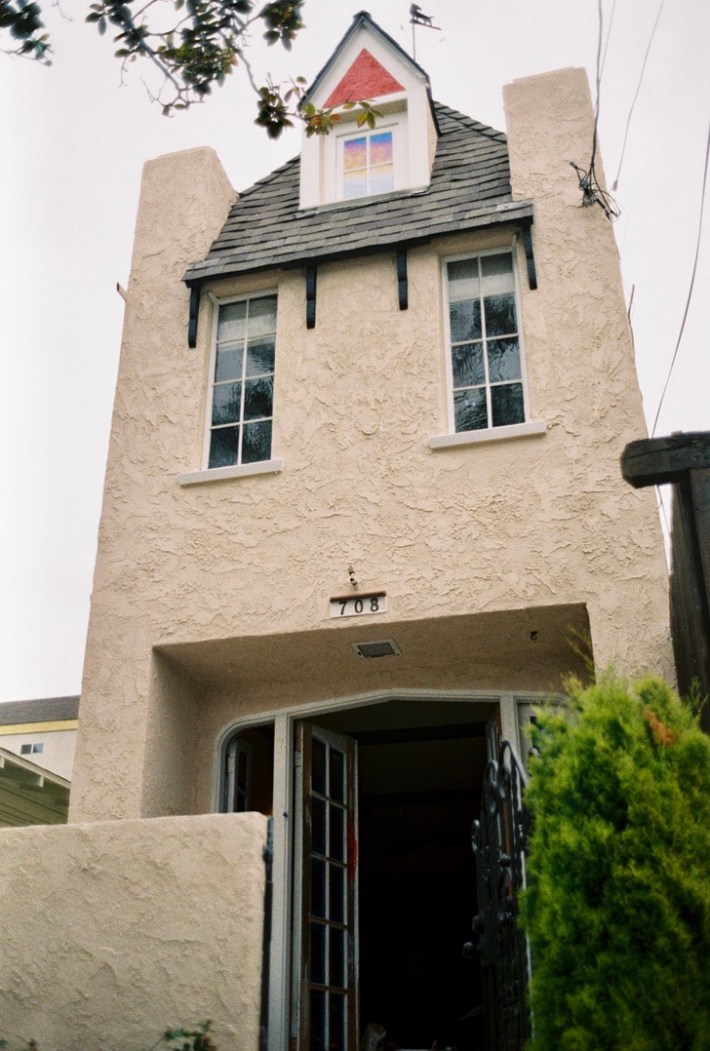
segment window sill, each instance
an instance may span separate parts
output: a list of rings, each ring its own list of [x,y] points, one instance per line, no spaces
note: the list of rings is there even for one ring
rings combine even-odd
[[[530,421],[525,423],[473,431],[468,431],[430,437],[429,446],[434,450],[487,442],[491,442],[542,434],[546,433],[547,425],[545,421]]]
[[[271,473],[279,473],[283,468],[283,461],[278,459],[264,461],[248,464],[209,469],[178,475],[177,479],[178,485],[185,486]]]

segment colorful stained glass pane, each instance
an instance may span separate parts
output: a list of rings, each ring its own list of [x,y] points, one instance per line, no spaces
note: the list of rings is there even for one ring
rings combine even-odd
[[[372,167],[379,165],[392,164],[393,155],[392,132],[382,132],[384,133],[373,134],[370,138],[370,151],[369,162]]]
[[[370,170],[370,193],[374,194],[388,192],[394,188],[394,174],[392,164],[385,166],[380,166]]]
[[[344,141],[344,168],[346,172],[355,169],[362,169],[366,167],[367,163],[367,140],[365,136]]]
[[[360,171],[354,171],[346,172],[344,178],[344,195],[346,199],[367,195],[367,174],[365,170]]]

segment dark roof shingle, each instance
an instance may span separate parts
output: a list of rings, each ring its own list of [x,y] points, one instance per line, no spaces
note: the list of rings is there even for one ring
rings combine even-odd
[[[61,697],[35,699],[0,703],[0,726],[59,721],[77,720],[80,696],[66,696]]]
[[[189,282],[273,268],[290,267],[324,259],[424,241],[434,237],[532,216],[532,202],[512,200],[506,135],[441,104],[434,104],[440,130],[430,187],[422,191],[358,200],[307,211],[299,211],[299,157],[291,160],[240,195],[205,259],[190,265],[184,279]]]

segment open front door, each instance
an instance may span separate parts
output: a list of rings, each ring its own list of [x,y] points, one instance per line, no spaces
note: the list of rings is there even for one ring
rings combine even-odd
[[[481,960],[486,1046],[491,1051],[522,1051],[530,1032],[526,993],[529,974],[529,963],[526,940],[518,921],[518,894],[525,884],[524,856],[527,831],[527,816],[522,797],[527,775],[512,745],[501,738],[494,720],[487,727],[488,760],[484,778],[480,820],[474,821],[472,843],[476,858],[479,910],[473,925]]]
[[[294,866],[294,949],[291,1022],[291,1048],[295,1051],[356,1051],[357,1030],[356,901],[357,854],[356,793],[356,743],[350,738],[304,722],[297,724],[295,745],[296,857],[300,863]]]

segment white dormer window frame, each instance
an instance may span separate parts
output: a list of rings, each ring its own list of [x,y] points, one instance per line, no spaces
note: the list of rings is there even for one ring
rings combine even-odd
[[[359,199],[393,192],[401,188],[407,174],[403,170],[407,151],[405,143],[406,127],[406,109],[397,114],[398,119],[378,120],[374,130],[367,127],[358,128],[351,125],[335,135],[335,197],[342,201],[355,201]],[[363,164],[357,167],[349,166],[347,154],[350,144],[363,142]],[[364,185],[360,190],[348,186],[349,176],[361,172]],[[387,166],[391,177],[378,182],[378,169],[382,174]],[[378,144],[389,146],[384,156],[378,156]]]

